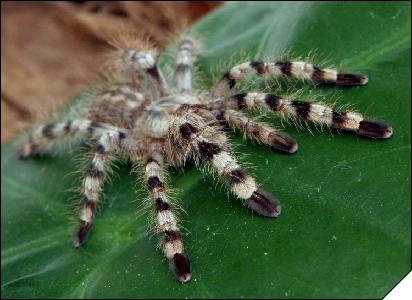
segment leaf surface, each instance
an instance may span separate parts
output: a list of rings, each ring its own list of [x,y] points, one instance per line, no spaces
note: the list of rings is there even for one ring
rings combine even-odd
[[[77,179],[68,175],[75,167],[76,151],[54,157],[45,157],[20,161],[14,156],[12,145],[3,145],[1,157],[1,243],[2,247],[1,264],[2,298],[78,297],[117,298],[226,298],[230,297],[261,298],[382,298],[410,268],[410,62],[410,2],[371,3],[345,2],[296,2],[290,3],[236,2],[227,4],[201,20],[191,29],[203,36],[202,70],[209,74],[209,68],[225,61],[238,59],[241,50],[251,53],[254,58],[279,55],[286,49],[292,49],[295,54],[305,56],[316,47],[320,56],[330,56],[330,62],[347,70],[369,74],[369,84],[363,88],[341,89],[307,86],[304,95],[321,94],[327,98],[340,90],[341,97],[338,104],[355,103],[359,111],[391,123],[395,135],[389,140],[375,141],[333,131],[320,131],[312,127],[313,134],[287,123],[284,129],[299,142],[299,151],[293,155],[283,155],[243,139],[239,133],[233,136],[236,152],[249,154],[241,160],[254,165],[253,171],[262,186],[280,199],[283,205],[282,216],[276,219],[267,219],[252,213],[221,188],[216,188],[212,178],[189,166],[183,171],[171,171],[170,184],[177,189],[181,205],[187,213],[182,215],[187,232],[183,237],[192,262],[193,278],[189,284],[179,285],[169,274],[167,262],[157,247],[157,237],[147,233],[148,214],[136,214],[136,208],[146,195],[134,192],[136,174],[130,174],[130,165],[121,165],[118,176],[105,186],[105,200],[87,244],[79,250],[71,246],[72,233],[70,199],[74,194],[66,191],[79,183]],[[272,116],[266,119],[280,127],[279,118]]]

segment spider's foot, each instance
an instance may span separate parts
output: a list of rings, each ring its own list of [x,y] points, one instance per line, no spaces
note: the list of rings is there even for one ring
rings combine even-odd
[[[73,245],[77,248],[81,246],[85,243],[87,237],[92,225],[92,223],[82,221],[81,225],[77,232],[75,234],[73,240]]]
[[[339,86],[351,86],[366,85],[368,81],[368,79],[367,75],[359,73],[338,73],[337,76],[336,83],[335,81],[334,85]]]
[[[279,150],[283,152],[291,153],[295,153],[297,151],[298,147],[297,143],[289,136],[287,134],[276,132],[278,133],[269,136],[269,142],[271,147],[277,150]]]
[[[247,198],[246,204],[252,209],[262,215],[268,217],[276,217],[280,215],[281,211],[281,205],[278,200],[268,193],[259,188],[254,192],[248,200]]]
[[[169,261],[169,267],[171,271],[177,279],[178,280],[182,283],[186,283],[190,280],[192,275],[191,270],[190,261],[187,255],[183,253],[176,253]]]
[[[357,131],[357,135],[373,138],[381,138],[385,139],[391,137],[393,133],[393,131],[392,127],[385,123],[381,121],[371,120],[364,120],[359,123],[359,127]]]
[[[36,144],[32,143],[24,143],[19,145],[18,145],[15,150],[15,151],[17,155],[20,159],[25,159],[36,154],[37,154],[38,148],[38,147]]]

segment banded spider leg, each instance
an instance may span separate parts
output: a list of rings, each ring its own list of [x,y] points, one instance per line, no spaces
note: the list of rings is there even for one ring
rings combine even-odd
[[[306,62],[298,61],[283,61],[271,62],[253,61],[251,62],[246,62],[235,66],[225,73],[220,80],[216,83],[212,89],[212,95],[216,97],[226,95],[233,89],[235,85],[246,77],[246,76],[251,74],[259,76],[284,77],[290,77],[303,80],[308,80],[328,85],[343,86],[351,86],[364,85],[368,82],[368,78],[366,75],[357,73],[339,73],[337,70],[318,67]]]
[[[147,157],[145,165],[145,175],[148,189],[155,208],[157,228],[164,234],[163,249],[165,255],[169,262],[169,267],[171,271],[179,281],[183,283],[189,281],[191,277],[191,271],[189,258],[184,252],[184,247],[180,231],[177,224],[177,220],[171,208],[167,193],[167,188],[165,182],[165,176],[164,155],[158,150],[153,150]],[[163,149],[162,145],[160,145],[160,149]]]
[[[176,117],[171,126],[171,143],[176,145],[181,149],[189,148],[191,156],[198,162],[202,161],[209,163],[221,176],[225,178],[231,192],[246,205],[260,214],[269,217],[277,217],[281,212],[281,206],[278,200],[258,187],[254,178],[250,175],[239,165],[234,157],[230,154],[229,145],[225,133],[214,127],[208,125],[203,118],[196,114],[189,112]]]
[[[285,61],[269,62],[254,61],[243,63],[233,67],[218,81],[212,89],[212,95],[216,98],[208,108],[223,111],[225,120],[233,127],[237,127],[245,130],[254,138],[279,150],[292,153],[297,149],[294,143],[287,135],[281,134],[290,144],[291,149],[273,146],[273,142],[267,140],[269,133],[275,131],[266,125],[248,119],[245,115],[233,112],[237,110],[262,108],[282,113],[287,116],[303,119],[321,125],[325,125],[332,128],[355,132],[359,135],[372,138],[388,138],[392,136],[393,129],[383,121],[365,119],[360,113],[348,111],[340,112],[325,104],[313,102],[287,99],[273,94],[263,93],[240,93],[229,96],[227,95],[237,83],[243,80],[248,75],[267,76],[278,77],[283,76],[312,81],[324,84],[338,86],[350,86],[365,85],[368,81],[368,76],[358,73],[340,73],[333,69],[322,68],[300,61]],[[254,135],[253,130],[258,134]]]
[[[106,170],[112,159],[110,155],[115,149],[119,147],[125,150],[134,152],[138,150],[140,146],[136,140],[127,136],[127,129],[119,128],[109,124],[85,119],[76,119],[65,122],[55,123],[50,123],[39,127],[31,134],[27,142],[20,145],[17,150],[20,157],[25,158],[39,153],[49,144],[56,139],[67,138],[76,134],[89,135],[91,139],[98,139],[94,156],[85,178],[83,195],[84,197],[84,203],[79,216],[80,226],[74,236],[73,242],[76,248],[84,243],[91,228],[94,217],[95,210],[99,201],[99,196],[106,176]]]
[[[95,215],[95,211],[99,201],[102,187],[107,176],[107,170],[112,162],[113,158],[113,154],[115,150],[122,147],[130,151],[136,152],[139,148],[138,143],[132,139],[128,139],[125,132],[117,129],[113,130],[108,130],[102,133],[96,145],[95,153],[85,179],[84,182],[84,189],[83,193],[84,197],[84,203],[79,215],[80,226],[76,233],[75,233],[73,242],[75,247],[79,247],[84,244],[92,225]],[[124,141],[127,139],[127,147],[125,147]]]
[[[393,130],[391,127],[382,121],[365,119],[360,113],[350,111],[342,112],[334,111],[330,106],[320,103],[282,98],[273,94],[261,93],[239,93],[225,98],[216,100],[212,106],[217,109],[241,110],[247,108],[253,109],[262,108],[285,114],[285,115],[310,121],[320,125],[325,125],[332,128],[341,129],[354,132],[358,135],[371,138],[381,138],[385,139],[391,137]],[[229,115],[235,113],[225,112]]]

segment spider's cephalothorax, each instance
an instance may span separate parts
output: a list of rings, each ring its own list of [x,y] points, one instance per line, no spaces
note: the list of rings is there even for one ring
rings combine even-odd
[[[263,216],[276,217],[281,213],[281,206],[277,199],[260,188],[253,177],[245,171],[232,155],[225,131],[220,127],[224,125],[243,130],[252,138],[280,151],[291,153],[297,151],[297,145],[293,139],[270,126],[253,119],[241,111],[247,109],[265,109],[330,127],[354,132],[359,135],[374,138],[389,138],[392,134],[392,128],[381,121],[365,120],[361,114],[349,111],[339,112],[324,104],[291,99],[268,93],[252,92],[229,94],[233,87],[247,75],[279,77],[284,76],[314,81],[323,84],[339,86],[353,86],[367,84],[367,77],[363,74],[339,73],[335,70],[317,67],[311,64],[299,61],[287,61],[267,62],[255,61],[242,63],[228,70],[210,91],[192,91],[192,70],[198,47],[192,38],[185,37],[179,41],[176,66],[176,88],[170,88],[156,62],[153,52],[123,46],[113,53],[117,64],[132,72],[133,76],[110,84],[93,98],[86,113],[79,118],[59,123],[52,123],[41,126],[31,134],[29,140],[18,147],[19,156],[26,157],[41,152],[52,140],[69,136],[77,133],[82,134],[90,140],[95,140],[94,155],[84,180],[83,195],[84,200],[79,217],[79,228],[74,237],[74,244],[77,248],[84,243],[92,225],[101,190],[112,159],[119,154],[139,163],[143,168],[146,183],[156,214],[157,229],[164,235],[163,244],[164,253],[169,261],[170,269],[179,281],[186,282],[192,277],[189,259],[185,252],[177,221],[168,197],[168,190],[165,184],[166,168],[183,165],[188,158],[198,163],[205,163],[215,169],[226,182],[231,192],[246,205]],[[152,92],[132,78],[144,76],[150,79],[141,81],[151,85]]]

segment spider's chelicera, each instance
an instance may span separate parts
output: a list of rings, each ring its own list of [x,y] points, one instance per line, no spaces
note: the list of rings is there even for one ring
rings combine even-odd
[[[245,171],[232,155],[226,132],[222,128],[226,126],[239,129],[247,133],[249,137],[280,151],[291,153],[297,151],[297,144],[292,138],[268,125],[255,120],[244,113],[245,109],[265,109],[330,127],[354,132],[359,135],[374,138],[389,138],[392,134],[392,127],[380,121],[366,120],[361,114],[349,111],[339,112],[324,104],[291,99],[268,93],[252,92],[230,94],[235,85],[248,75],[279,77],[283,76],[309,80],[323,84],[338,86],[349,86],[366,85],[367,75],[351,73],[340,73],[332,69],[322,68],[300,61],[283,61],[271,62],[253,61],[240,64],[227,71],[210,91],[193,91],[192,86],[192,70],[198,47],[194,39],[185,36],[179,41],[176,62],[176,87],[171,89],[158,65],[153,51],[127,47],[119,47],[114,51],[115,63],[132,72],[133,76],[122,76],[126,79],[108,84],[104,90],[95,95],[88,108],[87,112],[77,119],[44,125],[33,131],[29,139],[18,147],[19,156],[26,157],[41,152],[52,140],[70,136],[77,133],[95,141],[94,155],[84,180],[83,195],[84,199],[79,217],[79,227],[74,236],[74,244],[77,248],[84,243],[93,223],[96,208],[109,165],[116,155],[121,155],[140,163],[145,174],[145,180],[156,215],[157,228],[163,235],[163,249],[172,272],[180,282],[187,282],[191,277],[190,261],[184,250],[182,238],[172,206],[168,198],[168,190],[165,184],[166,168],[184,165],[188,158],[198,163],[205,163],[215,169],[226,182],[230,191],[248,207],[266,217],[278,217],[282,210],[278,200],[258,186],[255,179]],[[144,77],[151,80],[135,80]]]

